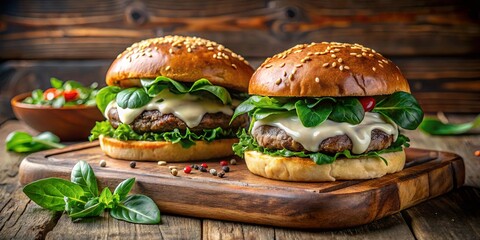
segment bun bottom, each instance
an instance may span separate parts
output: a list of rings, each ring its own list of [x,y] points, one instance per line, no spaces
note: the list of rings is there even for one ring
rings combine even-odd
[[[380,159],[376,157],[366,157],[354,159],[345,159],[347,158],[338,159],[331,164],[317,165],[310,158],[270,156],[256,151],[249,151],[245,152],[245,161],[250,172],[260,176],[272,179],[288,181],[315,182],[342,180],[369,179],[378,178],[387,174],[401,171],[404,167],[406,158],[404,150],[401,151],[382,154],[380,155],[388,161],[388,166]]]
[[[123,141],[108,137],[100,136],[99,139],[102,151],[106,153],[107,156],[117,159],[129,160],[148,161],[184,162],[188,161],[203,160],[215,158],[225,157],[233,155],[232,144],[238,142],[238,138],[213,140],[212,142],[200,141],[195,141],[196,144],[188,148],[184,148],[178,143],[174,143],[163,141]]]

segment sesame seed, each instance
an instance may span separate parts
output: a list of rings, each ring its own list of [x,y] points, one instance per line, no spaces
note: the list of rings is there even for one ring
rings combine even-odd
[[[332,59],[333,58],[336,58],[336,55],[335,54],[331,54]]]
[[[340,71],[343,71],[344,67],[345,66],[341,65],[339,67]]]
[[[376,68],[374,67],[371,68],[373,69],[371,70],[376,71]]]
[[[300,64],[296,64],[295,67],[298,68],[302,67],[304,65]]]
[[[214,49],[215,48],[211,47],[206,48],[211,51],[214,50]]]
[[[284,77],[288,76],[287,75],[287,72],[285,70],[284,72]]]
[[[320,81],[320,80],[317,76],[315,79],[315,82],[319,83]]]
[[[295,74],[297,69],[293,69],[291,74],[294,75]]]
[[[362,56],[366,57],[367,56],[365,52],[362,52]]]
[[[370,57],[371,57],[375,56],[372,54],[367,55]]]
[[[322,53],[318,52],[313,53],[318,56],[318,55],[322,55],[320,54]]]
[[[355,56],[358,54],[352,52],[351,54],[350,52],[350,55]]]
[[[385,67],[381,64],[378,65],[383,68]]]
[[[332,65],[332,67],[336,67],[336,62],[333,62]]]
[[[314,54],[312,52],[308,52],[307,55],[308,56],[312,56]]]
[[[173,49],[170,48],[169,51],[170,54],[173,54]]]
[[[288,79],[291,81],[293,81],[293,75],[290,75]]]
[[[235,69],[237,69],[237,66],[235,64],[231,64],[231,66]]]
[[[213,58],[217,58],[217,54],[215,52],[213,55]]]
[[[347,67],[345,64],[344,69],[350,70],[348,69],[350,69],[348,65]]]
[[[278,80],[274,83],[277,85],[279,85],[282,81],[280,77],[279,79],[276,79]]]
[[[361,54],[357,54],[357,55],[355,56],[359,58],[363,56]]]
[[[294,51],[294,53],[299,53],[303,51],[301,49],[299,50]]]
[[[189,48],[188,47],[187,52],[191,53],[193,51],[191,50],[193,49]]]
[[[168,65],[165,69],[166,71],[170,70],[171,67],[169,66]]]
[[[268,64],[270,65],[266,65],[265,68],[269,68],[272,67],[272,64]]]
[[[338,53],[340,50],[341,49],[333,49],[335,50],[333,51]]]
[[[326,64],[325,62],[322,66],[326,68],[326,67],[330,66],[329,65],[328,61]]]
[[[280,67],[284,67],[285,66],[285,62],[283,62],[280,66]]]
[[[339,63],[342,63],[343,61],[342,57],[341,59],[340,57],[338,60]]]

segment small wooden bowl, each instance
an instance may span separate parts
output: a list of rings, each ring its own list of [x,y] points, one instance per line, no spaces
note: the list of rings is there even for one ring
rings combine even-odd
[[[63,141],[85,141],[87,140],[91,130],[95,125],[95,121],[101,121],[105,120],[104,116],[96,106],[87,106],[83,105],[58,108],[54,108],[50,106],[44,106],[22,103],[23,100],[31,95],[31,92],[17,95],[11,101],[11,105],[13,109],[15,116],[32,128],[40,132],[49,131],[55,134]]]

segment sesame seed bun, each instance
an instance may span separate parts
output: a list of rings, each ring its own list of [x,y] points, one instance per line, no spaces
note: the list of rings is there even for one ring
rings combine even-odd
[[[410,92],[409,84],[396,65],[375,51],[357,44],[333,43],[324,42],[298,45],[294,47],[267,59],[255,72],[250,81],[249,90],[250,94],[269,96],[300,97],[315,97],[330,96],[334,97],[345,96],[362,96],[385,95],[399,91]]]
[[[387,160],[388,165],[383,162],[379,157],[366,157],[351,159],[341,158],[330,164],[317,165],[310,158],[288,157],[272,156],[253,151],[249,151],[245,152],[245,160],[248,170],[257,175],[272,179],[287,181],[316,182],[327,181],[346,180],[369,179],[378,178],[390,173],[394,173],[400,171],[404,168],[406,157],[405,153],[402,149],[402,151],[386,153],[379,155]]]
[[[128,87],[141,86],[140,81],[141,78],[153,79],[159,76],[164,76],[182,82],[194,82],[199,79],[204,78],[208,79],[212,84],[241,91],[246,92],[248,88],[248,82],[254,70],[243,57],[226,48],[222,45],[215,42],[200,38],[195,37],[173,36],[167,36],[163,37],[148,39],[134,44],[119,55],[112,64],[107,73],[106,78],[107,85],[113,86]]]

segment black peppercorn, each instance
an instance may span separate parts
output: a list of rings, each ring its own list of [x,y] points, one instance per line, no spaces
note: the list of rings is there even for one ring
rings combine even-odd
[[[222,169],[224,172],[229,172],[230,170],[229,166],[223,166]]]
[[[193,168],[196,170],[199,170],[199,166],[195,164],[193,164]]]
[[[207,168],[206,168],[202,166],[200,166],[200,171],[203,172],[207,172]]]
[[[221,172],[217,173],[217,176],[221,178],[223,178],[225,174],[225,172],[223,171],[219,171]]]
[[[130,167],[133,168],[137,167],[136,166],[136,162],[135,161],[131,161],[130,163]]]

